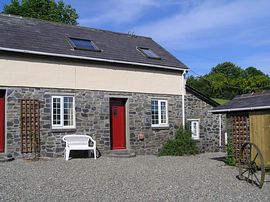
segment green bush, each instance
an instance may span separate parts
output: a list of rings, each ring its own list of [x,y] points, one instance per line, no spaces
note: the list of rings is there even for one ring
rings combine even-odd
[[[227,143],[226,150],[226,157],[225,162],[227,165],[234,166],[236,165],[236,159],[234,158],[233,149],[232,140],[230,139],[229,138]]]
[[[196,143],[196,141],[192,139],[191,131],[190,131],[186,129],[179,128],[176,133],[175,139],[170,140],[166,143],[165,144],[159,153],[159,156],[175,156],[190,155],[194,155],[198,153],[198,149]]]

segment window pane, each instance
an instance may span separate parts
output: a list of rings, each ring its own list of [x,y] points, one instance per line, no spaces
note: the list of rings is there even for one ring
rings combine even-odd
[[[92,41],[83,39],[70,38],[70,39],[72,42],[74,46],[74,48],[81,49],[94,50],[98,50],[95,46]]]
[[[162,101],[160,102],[161,108],[161,123],[167,123],[166,110],[167,112],[166,107],[166,102]]]
[[[73,126],[73,97],[64,97],[64,126]]]
[[[192,132],[195,137],[197,133],[197,129],[196,122],[192,122]]]
[[[158,117],[158,100],[152,100],[151,103],[151,107],[152,119],[152,123],[153,125],[158,124],[159,124]]]
[[[160,57],[152,50],[148,48],[139,47],[141,48],[138,49],[145,55],[150,58],[155,58],[159,59]]]
[[[143,51],[147,56],[151,57],[158,58],[157,54],[155,54],[152,50],[148,49],[143,49]]]
[[[199,122],[197,121],[191,121],[191,125],[189,126],[191,126],[192,138],[197,139],[199,139]]]
[[[73,126],[75,125],[74,120],[74,97],[66,96],[58,96],[56,97],[52,97],[52,122],[53,126],[60,127],[69,126]]]
[[[53,111],[52,109],[53,113],[53,125],[60,125],[61,123],[61,98],[53,98]]]

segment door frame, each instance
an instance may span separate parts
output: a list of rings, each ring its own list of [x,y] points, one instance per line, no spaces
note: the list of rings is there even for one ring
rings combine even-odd
[[[129,100],[130,96],[108,96],[109,98],[109,108],[110,124],[110,128],[111,126],[111,114],[110,110],[111,104],[110,104],[112,99],[121,99],[125,101],[124,103],[125,113],[125,141],[126,149],[129,149],[130,147],[130,141],[129,124]],[[110,150],[112,150],[111,141],[112,136],[111,131],[110,129]]]
[[[6,89],[2,88],[0,88],[0,91],[3,92],[4,96],[4,102],[5,100],[4,107],[4,151],[2,152],[0,152],[0,154],[6,154],[7,150],[7,100],[6,93],[7,93]]]

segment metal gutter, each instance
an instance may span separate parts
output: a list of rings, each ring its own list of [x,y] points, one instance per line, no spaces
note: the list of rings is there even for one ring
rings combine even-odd
[[[97,58],[91,57],[77,56],[62,54],[52,53],[36,51],[27,50],[19,49],[8,48],[0,47],[0,50],[5,51],[15,52],[20,53],[25,53],[38,55],[51,56],[67,58],[78,59],[88,60],[92,61],[105,62],[114,63],[125,64],[141,66],[154,67],[155,67],[172,70],[181,71],[188,70],[188,69],[172,67],[168,66],[158,65],[142,63],[134,62],[123,61],[117,60],[107,59]]]
[[[227,112],[242,111],[251,111],[263,109],[270,109],[270,106],[264,106],[260,107],[255,107],[239,108],[229,109],[213,110],[209,110],[209,112],[216,113]]]
[[[222,145],[222,116],[223,115],[219,114],[219,147],[223,146]]]

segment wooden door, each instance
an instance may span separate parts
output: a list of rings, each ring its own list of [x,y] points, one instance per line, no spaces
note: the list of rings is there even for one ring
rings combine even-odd
[[[262,112],[251,112],[250,115],[250,142],[255,143],[259,148],[264,158],[264,160],[265,166],[270,167],[270,111],[264,111]],[[254,156],[254,154],[251,155]]]
[[[3,95],[2,97],[0,93],[0,153],[3,153],[5,150],[5,99]]]
[[[111,133],[111,147],[113,150],[118,149],[124,149],[126,148],[125,131],[125,100],[121,99],[111,99],[110,102],[110,107]]]

